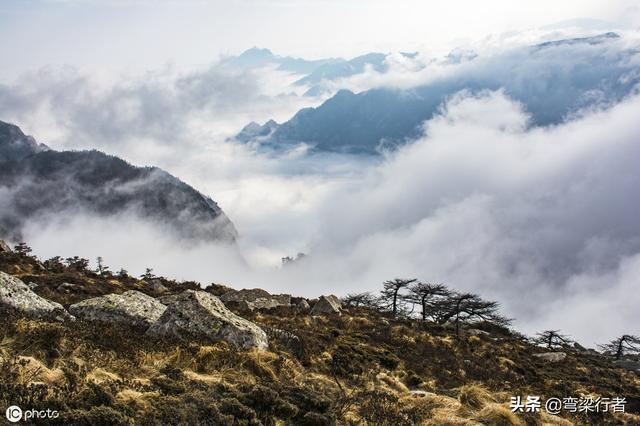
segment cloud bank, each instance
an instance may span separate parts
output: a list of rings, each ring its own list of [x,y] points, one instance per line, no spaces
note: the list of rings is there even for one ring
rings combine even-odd
[[[588,345],[632,329],[639,319],[636,307],[640,301],[634,278],[640,267],[640,226],[637,219],[640,177],[637,113],[640,97],[632,97],[613,107],[552,128],[527,128],[528,114],[501,90],[474,95],[463,91],[451,99],[437,117],[425,123],[425,136],[378,163],[359,163],[360,172],[348,174],[337,166],[333,173],[316,171],[297,175],[275,171],[254,182],[252,204],[244,207],[258,211],[241,215],[254,229],[239,240],[242,256],[211,246],[177,249],[161,230],[126,217],[106,224],[96,218],[81,218],[65,225],[33,226],[29,239],[41,254],[71,254],[82,246],[89,256],[102,255],[110,264],[139,272],[145,265],[172,276],[228,283],[238,287],[261,287],[311,296],[332,292],[339,294],[378,289],[383,279],[399,276],[417,277],[423,280],[446,283],[456,289],[473,291],[502,302],[506,313],[517,318],[516,327],[530,334],[545,328],[560,328]],[[273,262],[276,254],[295,254],[294,249],[310,254],[303,261],[286,268],[277,268]],[[310,160],[295,158],[279,159],[285,166]],[[261,189],[266,208],[262,209],[258,193]],[[92,244],[82,244],[88,233]],[[267,202],[271,194],[279,201]],[[331,159],[315,159],[333,164]]]
[[[296,78],[269,70],[230,72],[214,65],[183,74],[169,69],[132,79],[90,77],[72,69],[62,74],[46,71],[0,87],[0,114],[55,148],[99,148],[137,163],[161,166],[219,202],[240,233],[237,250],[208,244],[189,247],[176,243],[162,228],[128,214],[106,220],[81,212],[72,217],[34,222],[24,234],[39,256],[102,256],[113,269],[124,267],[136,274],[151,266],[158,273],[181,278],[311,296],[379,289],[383,280],[399,276],[446,283],[453,288],[473,291],[502,302],[506,314],[516,317],[516,327],[530,334],[545,328],[559,328],[586,344],[605,341],[621,332],[637,333],[639,297],[634,280],[640,268],[640,224],[637,220],[640,179],[640,125],[636,122],[640,101],[632,84],[621,94],[602,86],[580,112],[559,125],[531,128],[531,114],[499,80],[517,84],[513,69],[539,76],[540,85],[557,81],[543,72],[552,60],[561,70],[568,54],[585,67],[595,64],[594,75],[613,75],[633,81],[637,55],[620,56],[629,46],[620,41],[613,45],[559,47],[538,57],[504,52],[485,60],[481,58],[429,69],[403,64],[403,81],[391,72],[388,84],[407,88],[430,79],[462,79],[473,74],[493,81],[492,91],[461,91],[449,97],[436,116],[424,124],[424,136],[381,159],[335,154],[310,154],[300,149],[277,155],[255,152],[225,139],[249,121],[287,118],[301,106],[320,101],[293,94],[289,83]],[[310,256],[286,268],[279,268],[279,258],[302,251]],[[574,83],[560,79],[559,89]],[[370,80],[361,87],[379,84]],[[535,96],[535,87],[524,92]]]

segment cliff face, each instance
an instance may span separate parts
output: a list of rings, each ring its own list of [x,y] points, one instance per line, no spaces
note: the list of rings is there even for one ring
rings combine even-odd
[[[0,189],[4,197],[0,205],[0,237],[21,241],[23,228],[29,220],[70,211],[81,211],[102,216],[111,216],[127,212],[169,227],[180,237],[186,240],[233,242],[238,234],[230,220],[213,200],[163,170],[152,167],[136,167],[119,158],[96,151],[58,152],[37,144],[33,138],[24,135],[18,127],[0,121]]]

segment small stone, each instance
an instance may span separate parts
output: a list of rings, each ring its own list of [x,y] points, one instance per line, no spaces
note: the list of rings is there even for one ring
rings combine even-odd
[[[542,353],[534,354],[533,356],[548,362],[558,362],[564,360],[567,356],[565,352],[545,352],[547,353]]]

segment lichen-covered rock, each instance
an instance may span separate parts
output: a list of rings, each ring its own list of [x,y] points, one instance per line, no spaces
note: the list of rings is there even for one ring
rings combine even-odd
[[[232,290],[223,294],[220,298],[223,302],[232,301],[236,302],[241,301],[251,301],[255,300],[259,298],[267,298],[271,296],[270,293],[265,290],[258,288],[252,289]]]
[[[4,252],[7,253],[11,253],[12,251],[8,244],[5,241],[1,240],[0,241],[0,253]]]
[[[164,293],[168,291],[168,288],[164,285],[162,284],[161,280],[157,279],[151,279],[148,284],[150,289],[155,292],[158,293]]]
[[[321,296],[315,304],[311,310],[310,315],[321,315],[340,314],[340,303],[335,296]]]
[[[43,298],[32,291],[29,286],[17,278],[0,271],[0,308],[2,309],[18,311],[32,318],[60,321],[75,319],[61,305]]]
[[[259,309],[272,309],[281,306],[291,306],[291,295],[285,294],[273,295],[262,289],[257,288],[255,289],[251,289],[233,290],[223,294],[220,298],[224,303],[237,304],[237,307],[243,308],[246,307],[250,310]]]
[[[329,296],[325,296],[328,300],[332,302],[332,304],[338,307],[338,308],[342,308],[342,303],[341,299],[334,295],[327,295]]]
[[[542,353],[534,354],[533,356],[548,362],[559,362],[565,359],[567,355],[566,354],[565,352],[545,352],[547,353]]]
[[[110,294],[103,296],[84,300],[69,307],[69,311],[74,315],[87,321],[93,321],[114,324],[122,324],[145,330],[150,327],[153,323],[159,319],[167,307],[155,299],[145,294],[135,290],[131,290],[121,294]]]
[[[296,308],[301,311],[306,311],[310,309],[310,306],[307,300],[306,299],[302,299],[297,303]]]
[[[172,337],[181,340],[191,338],[213,341],[226,341],[242,349],[256,348],[265,349],[269,346],[266,333],[255,324],[230,312],[217,297],[203,291],[187,290],[176,297],[173,297],[165,312],[148,330],[147,334],[158,337]]]
[[[167,306],[171,304],[176,300],[178,299],[180,295],[178,294],[169,294],[171,295],[167,295],[161,296],[156,298],[156,300],[163,304]]]

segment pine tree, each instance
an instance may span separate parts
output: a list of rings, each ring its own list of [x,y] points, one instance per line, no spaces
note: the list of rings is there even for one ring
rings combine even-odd
[[[386,281],[383,284],[383,289],[381,292],[381,298],[387,303],[387,307],[391,308],[392,315],[395,317],[398,313],[398,309],[403,300],[400,296],[400,290],[408,287],[412,284],[418,280],[416,279],[396,279],[392,280]]]
[[[533,339],[535,343],[540,344],[544,346],[548,349],[558,348],[574,343],[568,336],[560,334],[560,330],[547,330],[536,334],[537,338]]]
[[[604,345],[599,345],[599,348],[604,352],[613,354],[616,359],[619,359],[624,356],[631,355],[640,355],[640,337],[632,335],[623,335]]]

